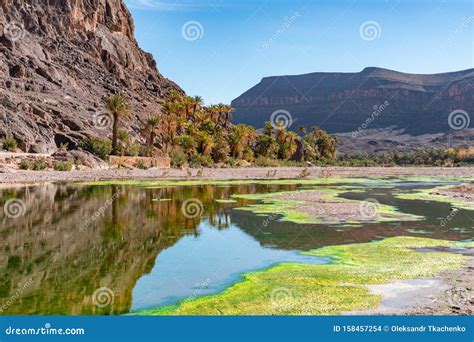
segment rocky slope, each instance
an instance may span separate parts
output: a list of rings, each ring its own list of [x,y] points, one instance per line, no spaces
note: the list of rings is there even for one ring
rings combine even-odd
[[[271,114],[279,109],[291,113],[293,129],[303,126],[308,128],[314,125],[319,125],[331,133],[350,132],[368,128],[384,128],[392,126],[412,135],[428,134],[451,131],[447,117],[454,110],[459,109],[474,115],[474,69],[448,73],[428,75],[409,74],[378,68],[367,68],[358,73],[314,73],[302,75],[266,77],[258,84],[234,100],[231,105],[237,110],[234,116],[235,121],[262,127],[265,121],[270,121]],[[474,121],[473,116],[471,127],[473,127]]]
[[[109,135],[110,131],[104,109],[103,97],[118,92],[124,93],[133,105],[134,118],[127,124],[130,130],[138,132],[141,123],[148,115],[158,113],[163,102],[171,89],[182,90],[158,72],[153,57],[139,48],[134,36],[134,26],[132,18],[122,0],[86,0],[82,1],[64,0],[0,0],[0,136],[14,136],[23,151],[49,153],[55,151],[61,143],[67,143],[73,149],[78,141],[88,135]]]

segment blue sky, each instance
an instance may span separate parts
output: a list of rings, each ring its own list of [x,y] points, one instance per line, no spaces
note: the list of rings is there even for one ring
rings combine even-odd
[[[137,38],[141,47],[154,55],[161,73],[179,84],[189,95],[201,95],[206,103],[229,102],[267,76],[299,74],[321,71],[357,72],[368,66],[375,66],[413,73],[434,73],[474,68],[474,2],[469,0],[294,0],[168,0],[125,0],[134,17]]]

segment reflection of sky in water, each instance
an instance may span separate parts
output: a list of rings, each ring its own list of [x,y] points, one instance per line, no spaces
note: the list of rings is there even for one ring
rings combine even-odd
[[[182,238],[173,246],[161,252],[158,256],[154,267],[150,274],[144,275],[137,283],[133,291],[132,311],[155,307],[161,305],[173,303],[180,299],[192,296],[201,296],[217,292],[224,289],[234,282],[240,280],[240,273],[263,268],[282,262],[326,263],[327,259],[302,255],[296,251],[288,251],[262,247],[259,242],[242,231],[236,225],[221,231],[211,227],[208,221],[203,221],[199,226],[200,236],[186,236]]]

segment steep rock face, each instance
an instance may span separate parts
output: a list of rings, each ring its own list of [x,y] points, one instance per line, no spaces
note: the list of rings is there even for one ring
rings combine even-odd
[[[270,121],[271,114],[278,110],[287,110],[291,115],[295,130],[301,125],[309,128],[314,125],[318,125],[332,133],[357,131],[372,115],[376,118],[369,123],[370,128],[383,128],[392,126],[414,135],[449,131],[448,116],[454,110],[460,109],[474,115],[474,69],[450,73],[427,75],[409,74],[378,68],[367,68],[358,73],[313,73],[303,75],[268,77],[233,101],[232,106],[237,109],[233,119],[237,122],[246,123],[261,127],[265,121]],[[474,123],[474,116],[471,121],[471,128]]]
[[[129,129],[138,133],[141,122],[147,115],[159,113],[160,107],[171,89],[183,92],[177,85],[162,76],[158,71],[153,57],[139,48],[134,36],[134,25],[131,15],[121,0],[0,0],[0,136],[13,136],[20,142],[19,146],[22,150],[32,152],[52,152],[62,143],[69,143],[70,149],[86,135],[110,135],[110,129],[101,117],[104,112],[103,97],[115,93],[123,93],[133,105],[134,118],[128,123]]]

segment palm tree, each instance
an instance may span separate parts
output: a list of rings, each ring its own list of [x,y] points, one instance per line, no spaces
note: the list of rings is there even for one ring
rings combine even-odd
[[[225,104],[221,103],[220,102],[217,106],[217,110],[219,114],[218,116],[217,123],[220,123],[221,119],[223,119],[224,118],[223,113],[225,113],[227,109],[227,106]]]
[[[145,129],[148,134],[147,139],[148,155],[150,156],[152,155],[153,147],[155,141],[156,135],[156,128],[160,121],[160,117],[158,115],[154,115],[147,118],[146,123]]]
[[[234,110],[231,106],[227,105],[225,105],[224,108],[225,117],[224,118],[224,128],[227,128],[229,121],[230,123],[231,118],[231,114]]]
[[[119,94],[115,94],[105,99],[106,104],[108,109],[111,113],[113,117],[112,138],[112,153],[114,156],[117,152],[118,131],[120,118],[125,120],[130,118],[131,114],[131,105],[127,101],[125,97]]]
[[[203,103],[203,101],[202,97],[198,96],[194,96],[192,99],[193,107],[193,117],[195,117],[196,113],[198,109],[198,108],[202,107]]]

